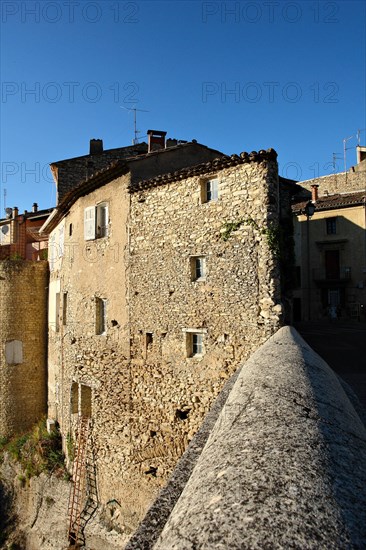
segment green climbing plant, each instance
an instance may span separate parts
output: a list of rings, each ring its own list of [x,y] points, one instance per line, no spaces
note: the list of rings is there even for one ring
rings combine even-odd
[[[267,242],[270,250],[277,256],[280,254],[281,230],[279,225],[272,224],[266,228],[261,228],[256,221],[252,218],[243,218],[237,221],[225,222],[220,232],[221,237],[224,241],[228,241],[230,238],[232,233],[236,231],[243,225],[247,225],[251,226],[261,234],[266,236]]]

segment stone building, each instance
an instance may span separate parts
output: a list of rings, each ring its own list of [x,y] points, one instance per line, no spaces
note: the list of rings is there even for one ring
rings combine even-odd
[[[8,437],[28,429],[47,412],[47,312],[48,288],[47,237],[39,235],[39,230],[53,209],[39,210],[35,202],[31,212],[24,211],[20,214],[17,207],[7,209],[7,217],[0,220],[0,435]]]
[[[160,156],[150,155],[152,162],[144,163],[144,168],[149,170],[149,176],[161,175],[165,169],[174,170],[217,157],[222,156],[222,153],[198,143],[194,140],[190,142],[174,139],[166,139],[166,131],[147,130],[148,142],[137,143],[133,145],[110,149],[104,149],[102,139],[90,139],[89,154],[50,163],[50,167],[56,186],[58,204],[68,192],[97,172],[107,168],[113,163],[119,160],[146,158],[146,155],[163,149],[174,153],[164,156],[164,163],[160,162]]]
[[[11,436],[15,433],[25,431],[30,428],[46,413],[47,345],[47,311],[48,289],[48,261],[28,261],[20,259],[15,260],[10,259],[0,261],[0,436]]]
[[[244,360],[281,325],[282,310],[277,237],[280,222],[279,185],[277,155],[273,150],[228,157],[195,143],[186,143],[116,162],[66,193],[43,228],[50,238],[48,408],[50,418],[59,422],[65,450],[70,451],[80,416],[90,418],[92,444],[97,474],[98,498],[114,524],[128,531],[134,528],[158,490],[162,486],[226,380]]]
[[[346,172],[326,176],[298,183],[300,190],[298,197],[292,208],[294,215],[297,286],[293,293],[294,321],[330,319],[334,320],[338,318],[366,321],[366,160],[362,155],[365,148],[358,147],[358,164]],[[306,207],[310,203],[313,207],[313,212],[306,214]]]

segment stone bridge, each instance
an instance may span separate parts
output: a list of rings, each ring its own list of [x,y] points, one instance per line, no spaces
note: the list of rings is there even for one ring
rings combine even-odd
[[[308,345],[292,327],[283,327],[258,350],[229,381],[178,465],[170,481],[151,508],[137,531],[126,546],[126,550],[188,550],[288,548],[313,549],[366,549],[366,434],[364,413],[352,391]]]

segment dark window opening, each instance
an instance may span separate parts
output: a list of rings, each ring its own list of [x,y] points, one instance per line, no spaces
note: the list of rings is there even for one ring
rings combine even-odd
[[[340,279],[340,265],[339,250],[325,250],[325,265],[326,279]]]
[[[67,323],[67,292],[64,292],[63,295],[63,300],[62,315],[62,319],[63,325],[66,325]]]
[[[91,387],[83,384],[81,384],[80,387],[80,411],[81,415],[87,417],[91,418],[92,406],[92,392]]]
[[[295,269],[295,288],[300,288],[301,286],[301,266],[296,266]]]
[[[337,228],[336,217],[332,217],[334,218],[327,218],[326,221],[326,233],[329,234],[336,234],[337,232]]]
[[[79,406],[78,405],[78,383],[74,382],[73,381],[71,388],[71,413],[73,414],[77,414]]]

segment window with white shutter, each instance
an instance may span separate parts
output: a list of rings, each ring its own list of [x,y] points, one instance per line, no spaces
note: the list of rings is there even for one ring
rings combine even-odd
[[[108,207],[108,203],[101,203],[95,206],[85,208],[84,213],[84,236],[85,240],[93,240],[98,238],[107,237],[108,235],[109,222]]]
[[[60,258],[63,257],[64,253],[64,225],[61,225],[59,229],[59,256]]]
[[[84,239],[87,240],[92,240],[96,238],[96,233],[95,229],[96,229],[95,217],[96,211],[95,206],[91,206],[93,207],[89,207],[85,208],[84,213]]]

